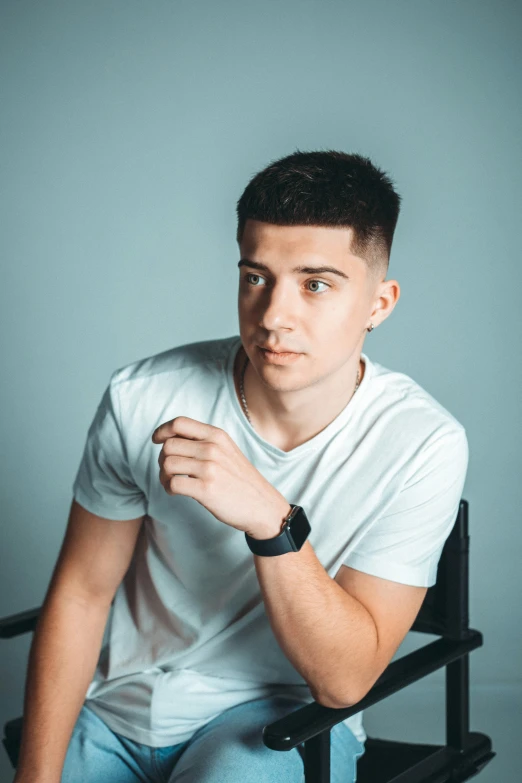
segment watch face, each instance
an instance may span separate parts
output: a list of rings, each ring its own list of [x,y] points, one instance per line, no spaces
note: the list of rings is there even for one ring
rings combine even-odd
[[[245,531],[245,537],[249,548],[254,554],[262,556],[276,556],[295,551],[299,551],[311,531],[310,525],[303,509],[299,506],[292,504],[293,507],[280,534],[274,538],[265,540],[252,538]]]
[[[299,551],[311,531],[311,527],[304,511],[301,506],[296,506],[293,512],[289,522],[285,529],[287,530],[287,534],[290,542],[293,545],[294,551]]]

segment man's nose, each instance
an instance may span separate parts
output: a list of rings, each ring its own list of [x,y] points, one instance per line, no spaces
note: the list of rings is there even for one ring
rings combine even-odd
[[[266,292],[260,307],[261,311],[259,320],[259,324],[266,332],[275,331],[282,328],[293,328],[296,314],[296,300],[291,290],[289,285],[277,284],[272,286],[270,290]]]

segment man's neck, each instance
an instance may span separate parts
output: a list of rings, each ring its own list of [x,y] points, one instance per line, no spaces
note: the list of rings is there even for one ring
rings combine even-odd
[[[287,452],[310,440],[329,425],[347,405],[354,393],[357,370],[354,370],[353,388],[348,396],[344,391],[326,408],[324,404],[318,405],[317,400],[309,401],[297,410],[289,411],[282,406],[276,411],[263,396],[263,391],[254,369],[248,362],[244,378],[244,391],[251,423],[255,431],[268,442],[280,449]],[[244,410],[240,392],[240,379],[247,357],[242,345],[238,352],[234,366],[234,382],[240,407]],[[359,358],[360,383],[364,375],[366,364]]]

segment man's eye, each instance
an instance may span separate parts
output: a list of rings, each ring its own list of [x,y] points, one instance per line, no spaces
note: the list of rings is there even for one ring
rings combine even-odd
[[[247,273],[244,278],[247,282],[254,287],[259,287],[250,281],[250,278],[257,278],[262,280],[265,279],[261,276],[253,273]],[[318,283],[321,285],[326,286],[327,289],[331,286],[323,281],[317,280],[309,280],[308,283]],[[312,291],[312,293],[324,293],[324,291]]]
[[[253,278],[251,277],[263,279],[258,275],[251,273],[246,273],[244,277],[244,279],[248,282],[250,282],[249,278]]]

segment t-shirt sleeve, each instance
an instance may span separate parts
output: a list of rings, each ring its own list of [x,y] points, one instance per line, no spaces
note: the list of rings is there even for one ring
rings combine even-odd
[[[143,491],[137,486],[131,471],[121,423],[116,370],[112,375],[109,383],[102,397],[88,431],[83,453],[73,486],[73,496],[82,506],[92,513],[105,518],[115,520],[129,520],[145,515],[147,510],[147,503]]]
[[[343,562],[347,566],[389,580],[416,586],[430,587],[435,585],[438,565],[444,544],[454,525],[458,512],[468,466],[469,452],[465,429],[461,427],[429,438],[417,455],[400,491],[381,516],[377,515],[375,520]]]

